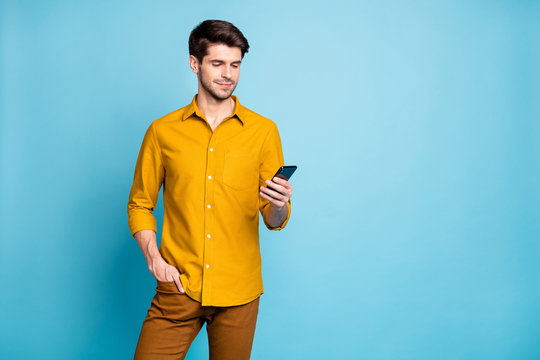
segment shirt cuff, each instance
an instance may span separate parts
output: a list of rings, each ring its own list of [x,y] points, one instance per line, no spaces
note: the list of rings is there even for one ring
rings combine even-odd
[[[146,214],[142,214],[134,214],[129,216],[128,221],[128,225],[131,231],[132,236],[137,232],[141,230],[152,230],[157,233],[156,218],[152,215]]]
[[[287,203],[287,216],[285,220],[284,220],[282,224],[276,227],[271,227],[265,222],[266,227],[270,230],[280,230],[284,228],[288,222],[291,214],[291,200],[289,199]],[[264,216],[263,219],[264,221]],[[270,206],[269,204],[268,206]]]

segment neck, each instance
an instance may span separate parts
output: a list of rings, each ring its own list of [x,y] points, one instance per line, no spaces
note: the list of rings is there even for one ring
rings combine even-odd
[[[196,100],[197,106],[206,119],[209,120],[223,119],[229,116],[234,113],[235,107],[235,102],[230,96],[228,99],[222,100],[215,99],[215,98],[203,91],[199,91]]]

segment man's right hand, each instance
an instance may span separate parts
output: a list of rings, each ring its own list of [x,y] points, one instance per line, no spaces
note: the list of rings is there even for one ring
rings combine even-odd
[[[185,292],[179,277],[179,272],[175,266],[170,265],[160,256],[154,256],[149,262],[148,266],[150,271],[158,281],[165,282],[174,281],[181,294]]]
[[[156,280],[164,282],[170,281],[174,281],[180,293],[184,293],[184,289],[179,277],[179,272],[177,268],[167,263],[162,257],[157,246],[156,233],[152,230],[141,230],[133,234],[147,261],[148,267],[150,271],[156,279]]]

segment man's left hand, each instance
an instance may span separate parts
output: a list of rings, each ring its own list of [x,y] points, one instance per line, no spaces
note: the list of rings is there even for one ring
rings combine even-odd
[[[271,180],[266,180],[267,187],[261,186],[260,189],[260,196],[270,201],[271,204],[278,208],[281,208],[285,206],[292,195],[292,184],[288,181],[279,177],[275,177]]]

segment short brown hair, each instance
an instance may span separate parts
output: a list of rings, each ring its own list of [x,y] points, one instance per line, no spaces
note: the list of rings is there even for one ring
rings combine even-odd
[[[189,53],[197,58],[200,63],[206,54],[207,56],[207,48],[212,44],[223,44],[232,47],[238,47],[241,49],[242,59],[247,51],[248,53],[249,45],[247,40],[239,29],[229,22],[220,20],[205,20],[192,30],[189,39]]]

